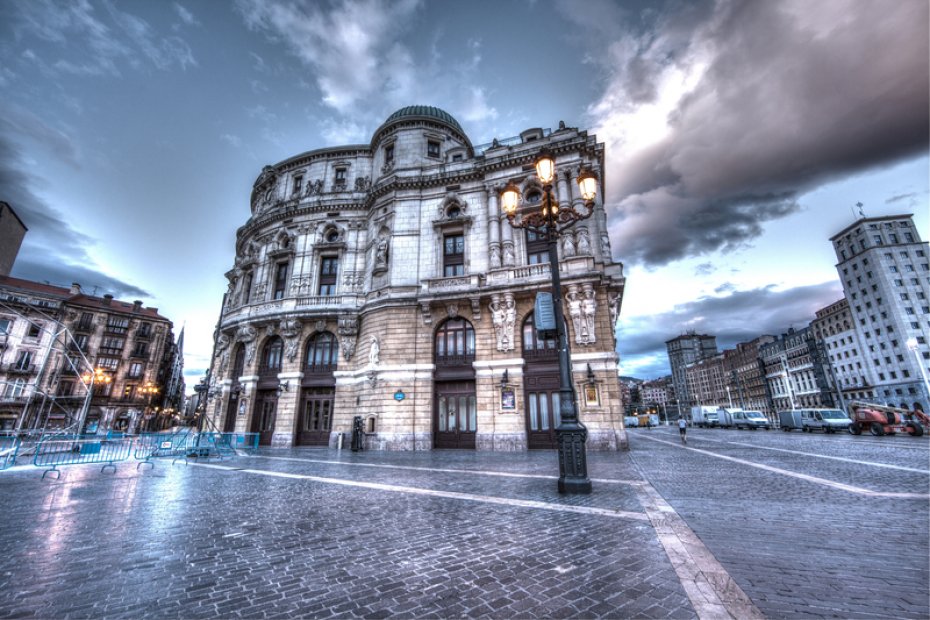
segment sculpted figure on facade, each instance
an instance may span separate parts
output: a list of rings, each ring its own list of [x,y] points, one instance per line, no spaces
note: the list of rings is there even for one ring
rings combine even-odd
[[[379,272],[387,269],[389,241],[385,235],[379,235],[376,241],[375,248],[374,272]]]
[[[608,234],[605,232],[601,234],[600,239],[601,253],[602,257],[608,258],[612,256],[611,251],[610,243]]]
[[[497,339],[497,351],[506,351],[507,339],[505,329],[505,309],[500,297],[500,295],[493,295],[489,304],[489,310],[491,311],[492,321]]]
[[[490,258],[490,264],[491,268],[501,268],[501,256],[500,247],[496,244],[490,246],[489,254]]]
[[[514,296],[510,293],[506,293],[504,297],[504,323],[503,327],[504,337],[504,348],[501,350],[514,350],[514,330],[516,322],[516,306]]]
[[[582,227],[577,230],[577,254],[580,256],[591,256],[591,248],[589,234],[587,228]]]
[[[370,336],[369,363],[370,366],[375,366],[379,364],[380,358],[380,344],[378,338],[375,336]]]
[[[562,238],[562,257],[565,258],[575,256],[575,243],[573,235],[570,233],[565,233]]]
[[[570,285],[566,297],[569,307],[569,315],[572,321],[576,343],[581,343],[585,342],[584,336],[585,326],[582,314],[582,300],[580,291],[576,285]]]
[[[365,192],[370,189],[371,183],[370,178],[367,176],[356,178],[355,183],[355,190],[359,192]]]
[[[257,336],[257,333],[254,327],[250,325],[244,325],[239,328],[236,335],[236,340],[245,344],[245,361],[246,365],[251,365],[255,352],[255,340]]]
[[[615,331],[620,309],[621,297],[620,293],[616,291],[612,291],[608,293],[608,302],[611,319],[611,327],[612,331]]]
[[[515,264],[515,260],[514,249],[512,245],[504,245],[504,266],[512,266]]]
[[[582,304],[582,311],[584,319],[584,344],[593,344],[596,340],[595,320],[596,310],[596,298],[594,289],[589,283],[584,286],[584,298]]]
[[[220,332],[215,345],[215,348],[220,357],[220,361],[219,368],[224,369],[226,368],[228,361],[228,351],[230,342],[230,338],[224,333]]]

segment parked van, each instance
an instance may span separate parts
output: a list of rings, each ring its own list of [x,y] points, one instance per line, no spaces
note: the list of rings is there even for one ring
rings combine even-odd
[[[720,427],[720,408],[716,406],[695,406],[691,408],[692,425],[702,428],[715,427]]]
[[[761,411],[747,411],[739,410],[731,412],[733,426],[737,429],[745,428],[752,430],[759,428],[769,430],[771,426],[770,422]]]
[[[812,432],[816,430],[822,430],[826,433],[836,432],[837,430],[844,431],[848,429],[850,420],[843,411],[836,409],[798,409],[791,411],[778,412],[780,425],[785,432],[794,429],[799,429],[805,432]]]
[[[624,423],[626,428],[633,428],[639,426],[639,418],[636,416],[626,416],[624,419]]]

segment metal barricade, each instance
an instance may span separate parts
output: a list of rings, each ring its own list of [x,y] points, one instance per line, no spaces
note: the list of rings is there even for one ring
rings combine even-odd
[[[20,442],[19,438],[15,436],[2,436],[0,439],[0,471],[14,465]]]
[[[137,465],[137,469],[144,464],[155,466],[151,459],[168,457],[175,458],[184,457],[192,444],[195,434],[189,433],[146,433],[137,436],[134,454],[135,459],[140,461]]]
[[[259,433],[222,433],[223,437],[227,438],[228,443],[236,450],[243,450],[250,454],[257,451],[259,444]]]
[[[114,463],[126,460],[131,456],[134,443],[134,438],[122,438],[108,439],[104,437],[90,438],[51,439],[42,439],[36,447],[33,459],[34,466],[47,468],[42,477],[44,479],[47,474],[54,471],[60,476],[59,466],[79,464],[104,463],[101,473],[111,466],[116,471]]]

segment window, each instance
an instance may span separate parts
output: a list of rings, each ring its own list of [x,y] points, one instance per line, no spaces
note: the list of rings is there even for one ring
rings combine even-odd
[[[897,235],[892,233],[892,234],[889,235],[889,238],[891,242],[897,244],[899,241]]]
[[[146,338],[150,337],[151,333],[151,324],[147,323],[142,323],[138,328],[136,333],[136,337],[142,338]]]
[[[453,154],[451,160],[454,162],[458,162],[463,160],[463,155],[460,153],[455,153],[457,154]]]
[[[142,378],[143,364],[139,362],[131,362],[127,376],[129,378]]]
[[[99,357],[96,365],[101,368],[108,370],[114,370],[118,367],[119,359],[115,358]]]
[[[247,304],[250,300],[253,278],[253,274],[250,272],[245,275],[243,283],[242,296],[242,304]]]
[[[440,158],[440,144],[438,141],[430,140],[427,143],[427,156],[433,158]]]
[[[545,235],[531,230],[527,230],[526,235],[527,259],[527,264],[543,264],[548,263],[548,242]]]
[[[107,318],[106,331],[107,333],[120,335],[124,334],[128,331],[129,319],[121,317],[111,316]]]
[[[73,394],[75,384],[71,381],[61,381],[58,386],[56,393],[57,396],[69,396]]]
[[[287,287],[287,282],[289,263],[285,262],[276,264],[274,287],[273,299],[282,299],[285,295]]]
[[[298,175],[294,177],[293,181],[292,194],[299,194],[302,188],[303,177],[302,175]]]
[[[259,374],[274,374],[281,369],[283,348],[283,342],[280,337],[274,336],[265,346],[259,371]]]
[[[336,289],[338,269],[338,257],[321,257],[321,263],[320,274],[319,295],[324,296],[332,296],[336,294]]]
[[[124,338],[109,336],[105,336],[102,341],[100,348],[100,354],[109,355],[119,356],[122,352],[125,342]]]
[[[873,240],[876,245],[882,245],[882,239],[880,235],[873,235]]]
[[[909,272],[913,272],[914,270],[914,268],[912,264],[905,264],[905,271]]]
[[[450,277],[464,275],[464,235],[460,234],[444,235],[443,244],[443,273],[444,277]]]
[[[148,342],[136,342],[133,349],[131,356],[134,357],[140,357],[144,358],[148,356]]]
[[[11,321],[7,319],[0,319],[0,334],[10,334],[10,329]]]
[[[463,318],[448,319],[437,332],[435,342],[435,352],[437,359],[446,358],[452,358],[463,361],[467,358],[473,358],[475,354],[475,333],[471,324]]]
[[[906,242],[910,243],[914,243],[914,239],[913,235],[909,232],[905,232],[904,234]]]
[[[888,252],[886,252],[882,255],[887,259],[892,259],[892,253]]]
[[[307,349],[306,361],[306,365],[309,371],[314,372],[328,371],[333,369],[337,366],[338,352],[338,344],[334,335],[329,332],[319,332],[310,338]]]
[[[73,340],[69,348],[72,350],[77,350],[87,352],[88,348],[88,336],[84,334],[77,334],[73,336]]]
[[[901,300],[908,300],[908,294],[906,293],[900,293],[900,296]]]
[[[394,157],[395,149],[393,144],[385,146],[384,152],[385,158],[385,163],[388,165],[392,165],[394,162]]]
[[[895,278],[894,283],[896,286],[903,286],[904,284],[903,280],[901,279],[896,279]]]
[[[82,313],[81,319],[79,321],[76,327],[78,330],[88,331],[93,329],[93,315],[90,313]]]
[[[890,272],[895,273],[899,272],[898,271],[897,267],[893,265],[891,266],[889,266],[889,268]]]
[[[26,382],[24,378],[19,378],[7,383],[5,395],[6,397],[15,398],[21,397],[25,388]]]
[[[32,363],[33,355],[33,351],[19,351],[16,360],[14,364],[15,369],[20,370],[28,370]]]
[[[38,338],[41,332],[41,325],[39,324],[30,322],[28,328],[27,337],[32,338]]]
[[[125,400],[131,400],[135,393],[135,385],[127,385],[124,387],[123,398]]]
[[[347,169],[344,167],[340,167],[335,169],[335,185],[340,186],[345,186],[347,183]]]

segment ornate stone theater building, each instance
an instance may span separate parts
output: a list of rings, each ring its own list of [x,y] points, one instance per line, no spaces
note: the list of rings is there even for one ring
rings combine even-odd
[[[499,196],[506,183],[518,184],[527,203],[541,200],[541,190],[532,167],[543,147],[554,155],[559,175],[552,188],[561,203],[581,203],[575,178],[584,167],[597,173],[603,190],[604,149],[591,134],[560,124],[558,130],[528,129],[517,137],[475,148],[454,117],[435,107],[413,106],[396,111],[376,130],[369,144],[316,149],[262,169],[251,194],[251,217],[237,232],[235,259],[216,334],[214,355],[207,387],[206,414],[219,430],[258,433],[265,446],[337,445],[340,434],[351,432],[355,416],[362,417],[366,449],[427,450],[437,448],[516,450],[556,447],[559,389],[556,341],[538,335],[533,319],[535,293],[552,289],[546,242],[510,225],[499,208]],[[598,198],[594,214],[563,235],[559,259],[580,420],[589,428],[589,449],[615,449],[624,442],[614,332],[624,288],[622,265],[612,259],[604,210]]]

